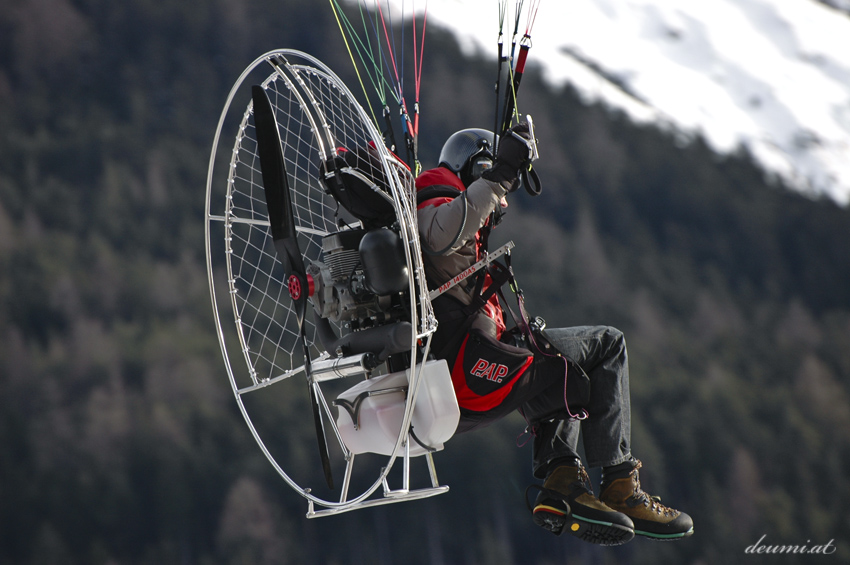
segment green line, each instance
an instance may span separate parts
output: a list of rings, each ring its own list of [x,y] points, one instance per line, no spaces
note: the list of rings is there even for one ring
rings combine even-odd
[[[386,105],[385,85],[386,81],[383,72],[383,68],[379,61],[376,65],[375,60],[375,50],[372,44],[365,17],[363,11],[363,3],[358,3],[362,23],[366,39],[366,46],[370,55],[370,60],[377,75],[379,88],[375,87],[379,90],[379,98],[383,105]],[[380,43],[378,47],[380,54]],[[377,12],[375,15],[377,21]]]
[[[345,39],[346,33],[342,29],[342,24],[346,28],[348,37],[350,37],[366,73],[382,104],[385,104],[386,100],[385,88],[391,88],[391,86],[384,76],[381,65],[375,60],[374,51],[371,41],[365,42],[357,32],[355,27],[344,13],[336,0],[331,0],[336,7],[335,14],[339,14],[338,21],[342,20],[341,31]],[[360,7],[361,16],[366,34],[367,40],[369,39],[368,28],[366,30],[365,19],[362,15],[362,7]],[[346,44],[348,48],[348,42],[346,39]],[[370,69],[374,69],[374,73]]]
[[[376,126],[378,125],[377,119],[369,99],[369,97],[364,84],[358,67],[350,47],[341,21],[340,20],[338,9],[338,4],[333,0],[329,0],[339,27],[342,36],[352,62],[354,68],[362,89],[374,121]],[[342,14],[344,20],[346,15]]]
[[[672,534],[659,534],[635,529],[635,534],[642,535],[648,537],[656,538],[661,539],[669,539],[681,537],[684,537],[693,533],[693,527],[687,531],[682,533]]]
[[[589,519],[575,514],[571,514],[571,517],[584,521],[595,524],[612,527],[620,527],[625,529],[629,529],[625,526],[624,526],[610,522],[606,522],[595,520]]]

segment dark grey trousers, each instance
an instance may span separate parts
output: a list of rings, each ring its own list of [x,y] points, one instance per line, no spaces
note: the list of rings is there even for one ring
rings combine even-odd
[[[522,413],[531,426],[535,435],[533,446],[533,470],[536,477],[544,479],[553,463],[578,458],[578,443],[581,436],[588,467],[612,466],[631,458],[630,443],[631,428],[628,359],[625,338],[619,330],[606,326],[580,326],[545,330],[545,335],[555,348],[572,361],[568,373],[563,358],[537,354],[533,365],[515,384],[511,392],[499,406],[486,412],[463,411],[458,433],[485,426],[517,409]],[[582,407],[589,416],[580,421],[572,417],[581,413]]]

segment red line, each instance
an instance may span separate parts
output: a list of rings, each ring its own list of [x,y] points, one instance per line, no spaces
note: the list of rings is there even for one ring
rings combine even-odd
[[[389,51],[397,83],[400,85],[400,82],[397,65],[394,57],[394,53],[387,30],[386,23],[380,3],[378,3],[378,9],[381,16],[381,20],[383,28],[385,33],[385,37],[387,44],[387,50]]]

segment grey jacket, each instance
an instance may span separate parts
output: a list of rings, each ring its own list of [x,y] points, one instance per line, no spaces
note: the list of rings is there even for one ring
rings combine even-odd
[[[500,204],[500,200],[508,192],[498,183],[478,178],[460,196],[439,205],[423,205],[418,212],[418,223],[426,273],[433,284],[442,284],[471,266],[478,260],[477,255],[475,235],[484,225],[489,216]],[[461,283],[446,292],[466,306],[473,301],[473,289]],[[482,312],[478,312],[471,327],[481,329],[492,335],[496,335],[496,323]]]

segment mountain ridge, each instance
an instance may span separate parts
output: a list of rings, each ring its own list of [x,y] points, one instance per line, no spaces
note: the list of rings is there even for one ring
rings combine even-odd
[[[844,206],[850,199],[850,20],[841,1],[830,6],[813,0],[793,2],[746,0],[742,2],[721,1],[706,5],[697,3],[683,4],[666,0],[606,1],[579,0],[567,3],[542,2],[531,33],[533,48],[528,59],[541,66],[554,86],[569,82],[590,99],[601,101],[623,110],[640,123],[655,121],[686,136],[702,135],[717,152],[732,153],[743,145],[766,170],[807,195],[827,194]],[[495,60],[497,27],[475,7],[439,0],[428,3],[429,18],[453,31],[466,52],[492,53]],[[636,105],[606,86],[613,81],[616,90],[625,91],[640,102]]]

